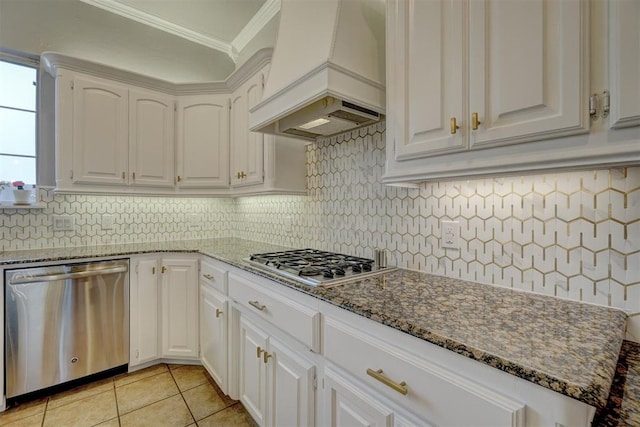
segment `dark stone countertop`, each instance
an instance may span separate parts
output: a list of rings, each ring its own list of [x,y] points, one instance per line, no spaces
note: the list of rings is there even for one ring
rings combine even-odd
[[[100,257],[122,256],[140,253],[171,252],[194,252],[203,254],[275,281],[345,309],[537,384],[599,408],[605,407],[616,370],[616,364],[625,333],[626,314],[621,310],[582,303],[402,269],[328,288],[312,288],[259,270],[243,261],[249,254],[290,249],[275,245],[232,238],[145,243],[77,248],[58,248],[0,253],[0,265]]]

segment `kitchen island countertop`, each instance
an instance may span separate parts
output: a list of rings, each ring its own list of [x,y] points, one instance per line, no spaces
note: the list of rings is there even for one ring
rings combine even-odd
[[[253,253],[291,249],[280,246],[232,238],[204,240],[156,242],[69,248],[54,248],[6,252],[0,254],[0,265],[53,261],[97,257],[125,256],[142,253],[173,252],[189,252],[200,253],[286,285],[350,311],[555,391],[599,408],[606,405],[625,333],[626,315],[622,310],[588,304],[402,269],[328,288],[312,288],[257,269],[243,260]]]

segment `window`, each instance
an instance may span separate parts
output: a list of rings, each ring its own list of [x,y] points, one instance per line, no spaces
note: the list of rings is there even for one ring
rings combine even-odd
[[[36,159],[37,69],[31,66],[0,60],[0,181],[11,181],[20,180],[30,184],[36,184]]]

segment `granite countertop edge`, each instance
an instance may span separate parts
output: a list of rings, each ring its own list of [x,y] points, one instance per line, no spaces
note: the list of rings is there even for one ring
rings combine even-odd
[[[332,299],[321,295],[321,288],[310,287],[256,268],[240,259],[225,255],[211,249],[211,242],[220,239],[173,241],[62,248],[55,248],[53,253],[35,255],[42,251],[51,251],[51,249],[39,249],[19,251],[0,252],[0,266],[14,265],[91,258],[126,256],[149,253],[198,253],[276,282],[351,312],[413,336],[528,381],[598,408],[604,407],[607,403],[610,387],[593,382],[588,386],[573,384],[566,380],[540,370],[532,368],[486,351],[433,332],[400,319],[396,319],[379,312],[374,312],[349,301]],[[613,382],[617,362],[617,358],[607,367],[601,367],[609,385]],[[290,249],[285,247],[265,243],[239,239],[232,239],[248,245],[269,246],[276,250]],[[617,310],[626,318],[624,311],[607,307],[601,307],[605,309]],[[623,338],[621,338],[618,348],[622,346]],[[467,282],[461,279],[454,279],[463,282]]]

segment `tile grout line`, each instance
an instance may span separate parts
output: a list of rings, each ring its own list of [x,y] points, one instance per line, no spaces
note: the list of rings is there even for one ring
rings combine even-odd
[[[174,382],[179,392],[180,396],[184,403],[191,416],[193,421],[196,425],[197,426],[197,421],[183,394],[183,392],[177,382],[174,376],[171,368],[167,365],[168,368],[172,379]],[[192,424],[190,422],[187,426]]]

